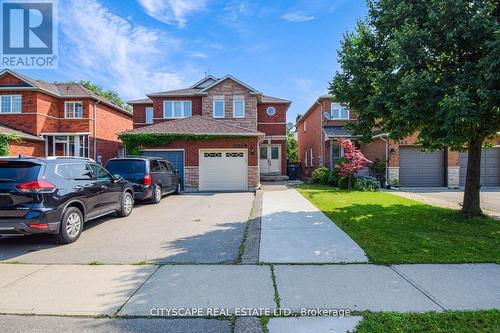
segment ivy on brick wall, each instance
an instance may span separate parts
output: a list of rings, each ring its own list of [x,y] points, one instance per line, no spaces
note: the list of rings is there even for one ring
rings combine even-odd
[[[224,140],[245,139],[252,138],[249,136],[234,136],[226,135],[222,136],[206,135],[200,135],[177,133],[124,133],[119,136],[125,146],[128,155],[139,155],[144,148],[163,146],[168,145],[175,141],[209,141],[222,139]]]
[[[5,133],[0,133],[0,156],[9,156],[10,154],[10,147],[9,143],[13,141],[15,142],[19,142],[22,140],[21,139],[14,135],[4,134]]]

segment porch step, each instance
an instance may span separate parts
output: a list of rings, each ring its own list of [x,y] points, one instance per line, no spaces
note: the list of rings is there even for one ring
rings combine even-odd
[[[261,181],[288,181],[289,179],[289,177],[285,175],[273,174],[261,174],[260,177]]]

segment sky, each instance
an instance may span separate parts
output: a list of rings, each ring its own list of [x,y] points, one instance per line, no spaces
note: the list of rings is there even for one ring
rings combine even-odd
[[[327,93],[328,83],[339,68],[337,61],[337,53],[343,33],[354,30],[356,21],[363,18],[366,13],[365,0],[244,0],[235,1],[203,0],[59,0],[59,68],[55,70],[19,70],[24,74],[47,81],[70,81],[89,80],[106,88],[117,91],[124,100],[143,98],[148,93],[188,87],[203,78],[207,73],[219,77],[230,74],[267,95],[288,99],[293,102],[287,114],[287,120],[294,123],[297,113],[304,114],[319,96]]]

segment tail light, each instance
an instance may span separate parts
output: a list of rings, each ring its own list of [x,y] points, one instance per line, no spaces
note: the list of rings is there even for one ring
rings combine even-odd
[[[144,177],[144,185],[148,186],[152,184],[151,174],[145,174]]]
[[[49,192],[53,191],[56,187],[56,186],[48,181],[44,180],[34,180],[36,181],[32,181],[19,184],[16,187],[19,191],[24,192],[33,192],[40,193]]]

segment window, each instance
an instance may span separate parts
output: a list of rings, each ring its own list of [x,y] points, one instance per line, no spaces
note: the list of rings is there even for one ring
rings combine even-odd
[[[272,116],[276,114],[276,109],[273,107],[269,107],[266,109],[266,113],[270,116]]]
[[[22,111],[22,97],[19,95],[2,95],[0,101],[1,106],[0,108],[0,112],[3,113],[21,113]]]
[[[303,130],[305,133],[307,129],[306,122],[306,121],[304,121],[303,126]]]
[[[346,105],[342,105],[338,103],[332,103],[331,106],[331,113],[332,119],[337,120],[345,120],[349,119],[349,111],[347,106]]]
[[[73,164],[68,164],[66,165],[67,169],[65,170],[63,165],[60,170],[58,166],[57,173],[62,176],[72,180],[81,181],[88,180],[92,180],[92,174],[90,169],[88,165],[84,163],[77,163]]]
[[[150,172],[161,172],[162,170],[160,164],[158,160],[151,160],[150,163]]]
[[[224,118],[225,116],[225,105],[224,96],[215,96],[213,102],[213,117],[216,118]]]
[[[92,171],[93,171],[97,181],[111,181],[113,178],[109,172],[100,166],[95,164],[91,164]]]
[[[332,142],[331,147],[331,151],[332,165],[333,167],[342,156],[342,148],[338,142]]]
[[[313,148],[311,148],[310,151],[310,166],[313,167],[314,167],[313,158]]]
[[[305,166],[306,167],[308,167],[308,156],[307,149],[305,149],[304,154],[305,158],[304,156]]]
[[[161,169],[162,172],[171,172],[171,170],[169,170],[168,166],[166,161],[159,161],[159,162]]]
[[[153,107],[146,107],[145,110],[145,123],[148,124],[152,124],[153,122]]]
[[[244,96],[240,95],[236,95],[234,96],[233,97],[233,117],[236,118],[244,118],[245,116],[245,103]]]
[[[173,119],[186,118],[191,117],[192,113],[192,105],[191,101],[164,101],[164,118],[175,118]]]
[[[65,102],[65,118],[82,118],[83,116],[83,106],[82,102]]]

